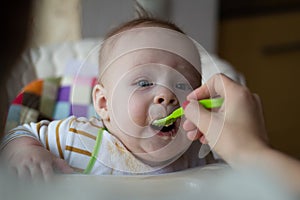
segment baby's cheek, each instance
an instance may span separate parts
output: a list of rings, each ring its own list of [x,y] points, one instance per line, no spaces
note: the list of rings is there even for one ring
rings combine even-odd
[[[132,121],[134,123],[139,126],[143,126],[147,125],[147,110],[148,110],[145,104],[141,102],[133,101],[131,101],[130,105],[128,107],[129,117]]]

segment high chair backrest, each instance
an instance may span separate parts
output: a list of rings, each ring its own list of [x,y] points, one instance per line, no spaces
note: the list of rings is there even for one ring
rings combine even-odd
[[[25,123],[36,122],[43,120],[48,120],[63,119],[73,115],[85,117],[89,118],[96,115],[93,107],[92,98],[92,89],[97,80],[96,77],[84,77],[67,76],[63,77],[57,77],[41,79],[36,80],[26,85],[23,89],[11,103],[8,114],[6,124],[6,132],[17,126]]]

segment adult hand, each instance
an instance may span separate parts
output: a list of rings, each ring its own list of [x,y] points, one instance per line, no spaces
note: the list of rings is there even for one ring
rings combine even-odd
[[[258,96],[250,92],[249,89],[234,82],[234,81],[222,74],[216,74],[207,83],[193,91],[187,98],[189,102],[185,107],[185,117],[187,118],[183,126],[187,133],[188,138],[192,140],[200,139],[201,143],[207,143],[226,161],[230,164],[234,165],[242,162],[246,159],[248,154],[259,153],[260,150],[267,147],[266,137],[266,133],[260,100]],[[221,108],[217,109],[209,110],[206,109],[198,103],[198,100],[218,96],[224,98],[224,102]]]

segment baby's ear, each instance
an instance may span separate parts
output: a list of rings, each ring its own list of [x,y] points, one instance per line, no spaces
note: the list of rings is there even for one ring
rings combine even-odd
[[[101,119],[106,121],[109,120],[109,116],[107,108],[107,104],[106,91],[102,85],[98,84],[94,86],[93,91],[93,103],[95,110],[97,113],[101,118]]]

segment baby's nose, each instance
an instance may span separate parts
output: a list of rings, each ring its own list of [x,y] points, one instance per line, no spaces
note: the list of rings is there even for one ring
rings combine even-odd
[[[173,105],[177,105],[178,103],[178,101],[174,94],[168,89],[166,88],[162,88],[157,94],[154,98],[154,103],[156,104]]]

